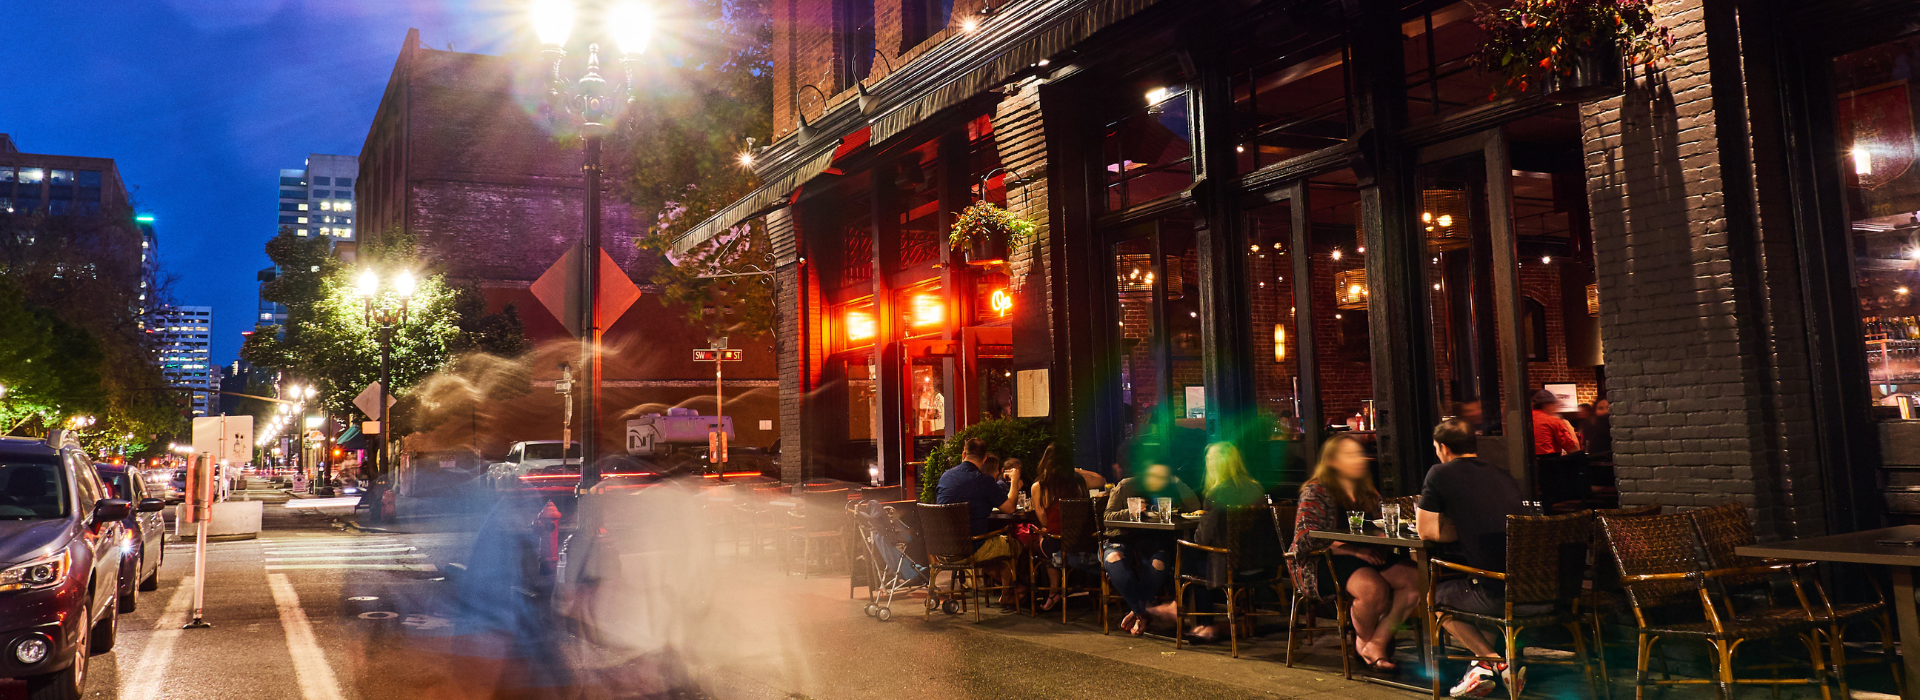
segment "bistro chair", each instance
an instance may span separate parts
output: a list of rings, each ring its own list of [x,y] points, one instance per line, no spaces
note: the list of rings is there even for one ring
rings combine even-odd
[[[1637,638],[1634,685],[1636,699],[1644,697],[1647,686],[1716,684],[1721,698],[1730,698],[1738,684],[1816,685],[1824,699],[1829,697],[1819,634],[1829,623],[1815,615],[1797,579],[1790,579],[1798,601],[1797,605],[1755,605],[1736,608],[1721,583],[1792,572],[1792,564],[1769,564],[1718,570],[1702,566],[1700,554],[1705,549],[1691,514],[1681,514],[1631,518],[1601,517],[1600,522],[1621,577]],[[1809,654],[1810,677],[1797,679],[1736,679],[1735,652],[1742,643],[1757,639],[1773,641],[1790,636],[1798,638]],[[1648,678],[1647,667],[1657,643],[1665,637],[1705,641],[1713,650],[1713,679]],[[1698,615],[1686,613],[1695,603],[1700,607]]]
[[[963,611],[968,595],[980,599],[973,609],[976,623],[982,620],[981,609],[985,607],[987,592],[1011,589],[1011,583],[994,586],[986,585],[982,564],[974,559],[975,551],[983,540],[1004,534],[1004,528],[976,536],[970,535],[970,516],[967,503],[941,505],[920,503],[916,507],[928,559],[929,576],[927,614],[929,620],[933,609],[941,606],[949,615]],[[949,573],[949,590],[941,596],[932,580],[941,572]],[[967,585],[963,590],[960,584],[961,573],[967,576]]]
[[[801,509],[791,515],[795,523],[788,531],[788,555],[792,554],[795,542],[799,545],[801,570],[804,578],[811,575],[816,549],[820,555],[821,571],[825,571],[832,552],[832,539],[843,538],[844,530],[851,522],[846,507],[848,490],[806,492],[800,497]],[[786,570],[791,571],[790,560]]]
[[[1262,504],[1242,507],[1211,506],[1201,529],[1218,533],[1214,539],[1226,542],[1227,546],[1204,545],[1182,539],[1175,542],[1175,584],[1176,649],[1183,647],[1185,625],[1189,617],[1227,617],[1232,657],[1238,658],[1241,625],[1261,616],[1284,617],[1288,612],[1256,608],[1252,599],[1259,589],[1271,587],[1285,561],[1285,547],[1279,539],[1279,533],[1272,525],[1272,505]],[[1226,611],[1202,611],[1188,607],[1187,590],[1194,585],[1223,590],[1226,596]],[[1190,556],[1196,556],[1206,570],[1198,573],[1190,572],[1183,562]]]
[[[1098,521],[1093,502],[1088,499],[1062,499],[1058,502],[1060,532],[1041,532],[1042,541],[1058,543],[1063,561],[1061,584],[1058,588],[1046,588],[1048,593],[1061,596],[1060,610],[1062,624],[1067,622],[1067,602],[1074,593],[1103,594],[1103,588],[1090,585],[1071,586],[1071,576],[1077,570],[1069,563],[1078,555],[1084,561],[1097,562],[1099,549],[1098,536]],[[1051,567],[1050,555],[1043,550],[1029,553],[1030,609],[1035,617],[1039,616],[1038,597],[1043,588],[1039,585],[1041,567]]]
[[[1827,638],[1832,668],[1841,698],[1850,697],[1845,670],[1848,665],[1886,663],[1898,686],[1901,662],[1895,653],[1886,603],[1877,583],[1874,583],[1875,600],[1871,602],[1835,604],[1827,595],[1817,576],[1810,575],[1816,570],[1815,562],[1787,562],[1740,556],[1734,553],[1736,548],[1754,544],[1756,538],[1744,503],[1731,502],[1687,512],[1696,525],[1708,566],[1713,569],[1729,569],[1771,564],[1792,564],[1803,589],[1811,588],[1811,606],[1815,614],[1829,623],[1827,628],[1816,632]],[[1881,654],[1876,658],[1847,658],[1843,641],[1844,631],[1850,624],[1862,621],[1874,625],[1879,635]]]
[[[1438,666],[1442,660],[1463,660],[1505,663],[1513,667],[1548,664],[1579,666],[1587,676],[1590,691],[1598,699],[1606,686],[1603,663],[1596,680],[1595,665],[1586,647],[1580,604],[1585,597],[1584,582],[1587,571],[1593,517],[1587,512],[1549,516],[1508,515],[1506,545],[1507,572],[1490,571],[1434,557],[1429,559],[1432,573],[1425,590],[1431,653],[1427,662],[1436,698],[1446,681]],[[1504,601],[1501,613],[1488,615],[1462,610],[1440,604],[1435,597],[1440,581],[1460,575],[1504,582]],[[1454,655],[1447,652],[1444,623],[1451,619],[1500,628],[1506,656],[1486,658],[1473,655]],[[1526,658],[1518,636],[1529,628],[1561,626],[1570,631],[1575,659]]]
[[[1620,577],[1617,565],[1611,556],[1604,529],[1599,527],[1596,520],[1592,532],[1589,557],[1591,564],[1588,611],[1594,643],[1594,650],[1604,679],[1606,672],[1606,649],[1603,631],[1608,620],[1614,619],[1627,609],[1624,590],[1620,586]],[[1633,518],[1661,515],[1662,506],[1656,504],[1612,509],[1597,509],[1592,511],[1593,517]]]
[[[1323,596],[1298,577],[1295,567],[1320,567],[1321,580],[1334,581],[1330,550],[1323,549],[1318,552],[1301,553],[1290,551],[1285,554],[1288,576],[1275,582],[1275,589],[1289,604],[1285,665],[1293,668],[1298,648],[1323,632],[1337,634],[1342,652],[1342,675],[1349,680],[1353,678],[1352,659],[1353,632],[1349,617],[1351,605],[1341,586],[1333,585],[1333,596]],[[1297,502],[1288,499],[1273,507],[1274,526],[1281,543],[1291,543],[1294,539],[1294,529],[1298,508]],[[1334,620],[1331,626],[1317,624],[1321,616]]]

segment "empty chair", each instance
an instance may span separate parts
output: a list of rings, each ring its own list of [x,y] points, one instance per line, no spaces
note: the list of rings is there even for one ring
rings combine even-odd
[[[944,596],[936,595],[936,585],[929,585],[928,616],[935,607],[944,603],[949,614],[958,613],[970,595],[979,599],[973,608],[976,621],[982,620],[981,612],[987,592],[1010,589],[1010,584],[991,586],[985,583],[982,564],[974,555],[981,541],[1001,535],[1003,531],[997,530],[976,536],[970,534],[970,518],[967,503],[941,505],[920,503],[916,508],[928,558],[930,580],[942,572],[949,573],[949,589]],[[960,582],[960,574],[966,574],[967,584],[963,589]]]

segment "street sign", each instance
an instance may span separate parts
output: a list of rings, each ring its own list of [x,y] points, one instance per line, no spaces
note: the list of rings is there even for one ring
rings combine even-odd
[[[576,243],[530,286],[530,290],[548,311],[574,336],[580,336],[579,320],[580,256],[581,247]],[[604,332],[641,297],[641,292],[605,250],[599,250],[599,275],[598,306],[596,313],[599,328]]]
[[[725,361],[740,361],[744,359],[743,349],[714,348],[707,349],[693,349],[693,361],[700,362]]]
[[[236,466],[252,461],[254,445],[253,416],[213,416],[195,418],[193,422],[193,448],[196,453],[211,455],[215,463],[224,463]]]
[[[368,385],[353,401],[354,405],[370,418],[377,419],[379,415],[381,385],[379,381],[375,380]],[[387,406],[390,408],[398,402],[390,394],[387,398]]]
[[[728,440],[726,431],[709,431],[709,458],[711,463],[722,464],[728,462]]]

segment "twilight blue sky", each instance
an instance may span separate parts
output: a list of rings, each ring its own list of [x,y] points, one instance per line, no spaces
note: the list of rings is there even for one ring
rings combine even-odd
[[[9,133],[24,152],[113,158],[139,209],[154,215],[164,271],[179,278],[173,293],[180,303],[215,307],[213,360],[224,364],[236,357],[243,330],[251,330],[257,296],[255,273],[269,264],[262,246],[277,228],[277,170],[300,167],[307,153],[358,154],[408,27],[418,27],[426,44],[479,53],[500,53],[524,29],[520,0],[108,0],[104,2],[0,2],[0,36],[6,37],[7,70],[0,71],[0,133]]]

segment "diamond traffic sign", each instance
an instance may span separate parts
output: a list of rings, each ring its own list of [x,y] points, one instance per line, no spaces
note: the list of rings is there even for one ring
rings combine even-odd
[[[376,380],[371,383],[353,400],[353,404],[361,410],[363,414],[371,418],[377,418],[379,414],[381,387],[380,381]],[[386,402],[389,408],[398,401],[389,395]]]
[[[580,257],[581,246],[576,243],[530,286],[530,290],[541,303],[574,336],[580,335],[579,321]],[[599,259],[597,324],[602,333],[640,298],[641,292],[603,249],[598,251]]]

